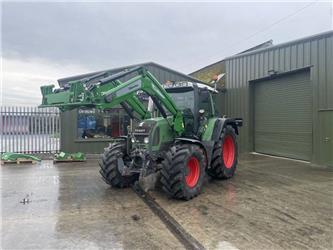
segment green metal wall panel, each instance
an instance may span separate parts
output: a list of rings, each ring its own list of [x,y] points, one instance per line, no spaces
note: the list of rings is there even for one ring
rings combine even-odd
[[[327,107],[333,107],[333,63],[333,39],[326,39],[326,85],[327,89],[326,93],[327,97]]]
[[[319,130],[320,148],[319,152],[320,156],[319,159],[320,159],[319,163],[328,166],[333,167],[333,109],[331,110],[321,110],[319,113]]]
[[[253,116],[251,96],[251,90],[248,84],[252,81],[270,76],[268,71],[273,70],[279,73],[283,73],[299,69],[310,66],[310,78],[312,86],[312,116],[313,146],[310,161],[316,163],[320,162],[320,148],[321,142],[319,138],[319,109],[333,109],[333,32],[327,32],[325,33],[291,42],[239,55],[225,59],[226,71],[226,78],[225,109],[226,115],[233,117],[243,117],[244,121],[244,125],[240,131],[240,148],[241,152],[248,152],[254,150],[253,144]]]
[[[254,148],[256,152],[279,156],[281,156],[304,160],[310,160],[312,155],[312,89],[309,70],[286,75],[272,79],[260,81],[253,83],[254,87],[254,95],[253,99],[254,103]]]

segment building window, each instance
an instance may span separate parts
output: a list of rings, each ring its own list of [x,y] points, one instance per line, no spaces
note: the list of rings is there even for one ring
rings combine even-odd
[[[116,108],[108,110],[88,109],[78,109],[77,131],[77,135],[78,139],[106,139],[123,135],[127,135],[127,128],[130,123],[130,119],[123,109],[119,108]]]

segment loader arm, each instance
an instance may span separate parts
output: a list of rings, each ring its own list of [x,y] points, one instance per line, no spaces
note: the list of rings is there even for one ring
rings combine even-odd
[[[54,89],[54,85],[41,86],[41,90],[43,98],[42,103],[39,107],[41,108],[46,107],[58,107],[62,111],[72,110],[73,109],[82,107],[91,108],[103,108],[104,101],[101,95],[101,92],[118,86],[121,82],[116,80],[114,81],[103,82],[103,79],[107,79],[108,77],[102,79],[96,83],[91,83],[91,81],[101,76],[107,75],[105,71],[92,76],[91,77],[69,82],[62,88]],[[126,102],[121,102],[120,104],[129,115],[133,119],[137,118],[134,114],[138,115],[140,119],[150,118],[150,113],[148,113],[145,107],[139,100],[134,93]],[[112,75],[116,77],[122,72]],[[99,88],[94,88],[97,84]]]
[[[57,90],[53,90],[54,86],[52,85],[41,87],[43,98],[41,107],[58,107],[63,111],[83,107],[92,107],[100,109],[110,109],[120,104],[131,117],[134,118],[134,113],[138,114],[140,119],[145,119],[150,118],[151,114],[147,110],[142,102],[136,97],[137,91],[141,90],[150,96],[163,117],[168,121],[170,125],[178,135],[182,134],[184,130],[183,117],[182,113],[178,108],[170,96],[163,87],[153,75],[143,67],[137,67],[130,70],[121,72],[101,79],[97,82],[93,83],[84,79],[76,81],[70,82],[70,85],[63,89]],[[137,75],[124,82],[118,79],[135,74]],[[167,110],[172,116],[168,117]]]

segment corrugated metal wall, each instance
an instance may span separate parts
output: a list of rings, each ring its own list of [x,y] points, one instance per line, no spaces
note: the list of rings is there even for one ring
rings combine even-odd
[[[61,151],[70,152],[76,152],[78,151],[86,153],[102,153],[104,148],[108,145],[110,140],[104,139],[77,139],[77,110],[68,111],[61,114],[61,136],[60,147]],[[182,74],[178,74],[171,70],[169,70],[163,67],[159,67],[155,65],[145,65],[148,70],[158,79],[160,83],[164,84],[167,80],[174,81],[191,81],[194,79]],[[121,81],[125,81],[129,79],[136,74],[132,74],[120,79]]]
[[[253,151],[253,140],[251,124],[252,115],[251,112],[251,94],[250,81],[270,76],[268,71],[273,70],[279,73],[287,72],[310,66],[310,71],[313,88],[313,149],[312,162],[319,162],[318,156],[320,149],[320,144],[318,132],[318,112],[329,109],[333,109],[333,32],[328,32],[319,35],[272,47],[268,49],[260,50],[237,56],[226,59],[226,85],[227,91],[225,94],[225,111],[228,116],[233,117],[243,117],[244,121],[244,126],[241,130],[240,135],[240,146],[242,152]]]

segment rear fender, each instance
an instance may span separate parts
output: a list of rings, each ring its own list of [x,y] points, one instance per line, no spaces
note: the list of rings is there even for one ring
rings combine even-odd
[[[213,131],[211,140],[218,141],[221,134],[224,128],[228,125],[232,126],[235,131],[236,134],[239,135],[239,130],[238,128],[242,126],[243,122],[244,121],[240,118],[217,118],[215,124],[214,129]]]
[[[203,139],[204,140],[200,143],[206,146],[205,147],[207,155],[208,162],[210,163],[211,161],[213,150],[215,144],[220,138],[220,136],[223,130],[227,125],[231,125],[234,129],[236,134],[238,135],[239,134],[238,127],[242,126],[242,119],[236,118],[238,119],[228,118],[216,118],[213,124],[208,124],[213,127],[213,129],[207,130],[207,134],[205,134]]]

